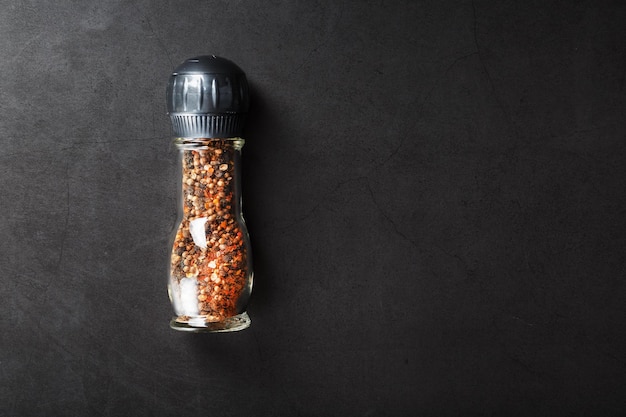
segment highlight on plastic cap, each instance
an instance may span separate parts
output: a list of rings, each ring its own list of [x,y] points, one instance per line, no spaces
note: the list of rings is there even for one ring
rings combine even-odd
[[[228,138],[241,136],[245,119],[249,106],[248,85],[245,73],[235,64],[227,59],[211,55],[189,58],[176,68],[170,76],[167,88],[167,110],[171,120],[173,132],[176,137],[187,138]]]

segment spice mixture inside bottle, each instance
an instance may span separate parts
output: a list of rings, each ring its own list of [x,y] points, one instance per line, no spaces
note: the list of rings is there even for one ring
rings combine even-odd
[[[239,160],[239,149],[242,141],[229,141],[211,140],[202,150],[183,150],[182,179],[183,218],[176,234],[172,250],[170,279],[172,301],[181,323],[199,316],[210,322],[217,322],[238,314],[250,294],[247,233],[240,217],[238,177],[235,165]]]

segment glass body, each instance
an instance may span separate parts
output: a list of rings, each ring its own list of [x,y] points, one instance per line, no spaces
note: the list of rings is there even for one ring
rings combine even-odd
[[[178,330],[201,332],[205,331],[212,332],[241,330],[251,325],[246,309],[252,288],[253,276],[250,243],[241,208],[241,149],[245,141],[240,138],[224,139],[177,139],[176,144],[180,154],[181,181],[178,226],[173,237],[168,287],[169,297],[176,315],[170,323],[171,327]]]

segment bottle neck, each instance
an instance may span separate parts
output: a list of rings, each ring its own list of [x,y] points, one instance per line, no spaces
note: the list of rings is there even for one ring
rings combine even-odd
[[[179,150],[208,150],[222,148],[232,148],[237,151],[241,151],[245,143],[245,139],[238,137],[231,138],[177,138],[173,141]]]
[[[212,222],[214,218],[223,221],[230,217],[239,218],[241,214],[241,196],[240,175],[241,151],[244,141],[238,137],[230,139],[180,139],[175,142],[181,154],[183,216],[189,218],[207,218]]]

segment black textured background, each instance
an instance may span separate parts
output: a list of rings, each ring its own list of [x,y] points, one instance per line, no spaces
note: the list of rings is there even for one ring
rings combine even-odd
[[[625,162],[626,4],[622,1],[493,1],[65,0],[46,2],[3,0],[0,23],[0,416],[618,416],[626,414]],[[176,159],[165,109],[165,86],[171,70],[186,58],[212,53],[231,59],[247,72],[253,94],[244,150],[244,210],[254,245],[256,282],[249,311],[253,327],[240,333],[211,335],[180,334],[168,328],[171,311],[166,292],[167,243],[176,217]]]

